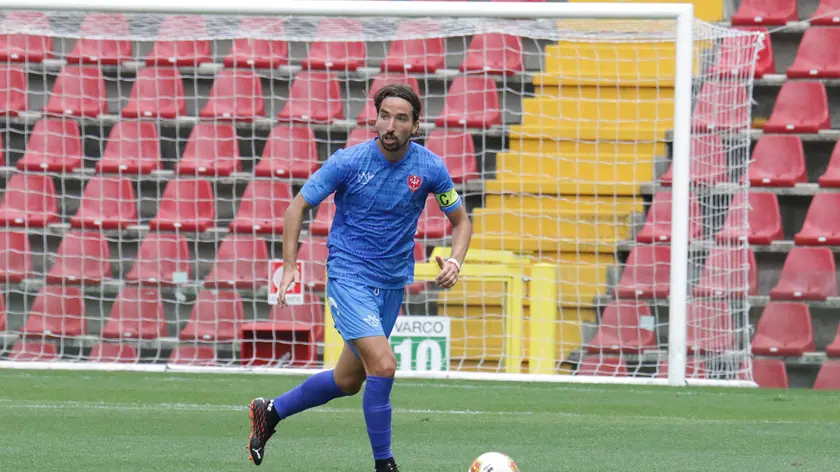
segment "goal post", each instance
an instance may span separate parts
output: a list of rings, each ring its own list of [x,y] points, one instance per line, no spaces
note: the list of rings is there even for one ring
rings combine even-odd
[[[451,229],[432,199],[421,216],[415,253],[417,282],[407,289],[405,315],[413,322],[447,319],[446,335],[424,340],[421,367],[401,370],[405,377],[687,385],[751,385],[749,301],[755,275],[747,235],[750,104],[760,33],[723,28],[695,19],[692,4],[318,1],[253,1],[238,6],[199,1],[1,1],[0,90],[8,98],[4,115],[4,198],[0,205],[0,272],[5,271],[4,317],[0,317],[0,367],[103,368],[96,360],[121,360],[121,369],[167,369],[207,371],[308,372],[334,365],[343,344],[334,329],[324,291],[326,240],[335,211],[331,198],[308,212],[300,244],[303,272],[302,305],[283,311],[268,304],[269,261],[282,256],[282,212],[305,181],[334,151],[373,137],[370,92],[385,83],[402,81],[417,89],[424,106],[418,140],[445,159],[476,230],[458,287],[445,292],[428,283],[438,273],[434,258],[452,244]],[[411,326],[405,325],[399,339],[413,342]],[[430,371],[427,365],[447,359],[444,371]]]

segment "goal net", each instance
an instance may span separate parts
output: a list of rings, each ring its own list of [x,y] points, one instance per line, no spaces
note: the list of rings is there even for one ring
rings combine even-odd
[[[474,236],[461,283],[445,292],[428,282],[429,260],[448,251],[452,229],[432,197],[420,218],[414,255],[421,278],[406,289],[406,302],[392,340],[403,371],[419,373],[543,374],[555,378],[655,378],[666,374],[672,319],[685,329],[686,378],[751,380],[747,295],[755,288],[755,266],[747,242],[747,182],[752,72],[760,42],[758,35],[694,22],[691,130],[686,152],[675,154],[676,21],[668,20],[431,18],[332,16],[232,16],[9,10],[0,21],[0,101],[3,107],[4,192],[0,206],[0,276],[5,281],[0,318],[0,349],[5,366],[37,361],[82,366],[115,361],[128,368],[194,366],[313,369],[333,365],[341,348],[324,301],[326,243],[335,211],[331,198],[307,213],[299,248],[303,279],[294,304],[284,309],[269,303],[275,259],[282,258],[283,212],[308,177],[335,151],[373,138],[376,115],[370,96],[386,83],[409,83],[423,99],[418,141],[444,160],[473,220]],[[684,279],[671,281],[671,237],[688,253]],[[687,211],[688,227],[672,226],[672,202]],[[671,291],[682,284],[685,297],[678,308],[670,304]],[[679,158],[689,172],[671,172],[672,158]],[[672,196],[685,189],[691,197],[682,202]]]

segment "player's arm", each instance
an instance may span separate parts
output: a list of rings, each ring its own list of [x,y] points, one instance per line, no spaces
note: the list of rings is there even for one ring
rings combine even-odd
[[[453,239],[450,257],[444,260],[438,256],[437,262],[441,270],[440,274],[436,277],[435,282],[443,288],[450,288],[456,284],[461,267],[465,260],[472,234],[472,226],[464,205],[445,166],[441,166],[434,188],[434,196],[440,208],[447,216],[453,228]]]
[[[337,190],[343,181],[344,174],[337,152],[310,178],[288,207],[284,215],[283,244],[283,274],[280,286],[279,302],[281,306],[285,306],[285,294],[293,283],[300,281],[300,275],[296,269],[298,246],[305,211],[311,207],[319,204],[328,196]]]

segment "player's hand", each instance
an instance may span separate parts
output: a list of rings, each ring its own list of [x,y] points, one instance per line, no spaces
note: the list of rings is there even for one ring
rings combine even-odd
[[[279,289],[278,302],[281,308],[287,306],[285,296],[295,283],[300,283],[300,273],[295,269],[286,269],[284,265],[284,268]]]
[[[445,260],[439,256],[436,256],[436,260],[441,270],[440,274],[435,279],[436,284],[445,289],[453,287],[457,282],[460,269],[455,263]]]

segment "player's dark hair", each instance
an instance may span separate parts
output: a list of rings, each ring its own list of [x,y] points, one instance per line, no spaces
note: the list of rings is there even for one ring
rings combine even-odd
[[[379,113],[381,104],[385,99],[394,97],[403,99],[407,101],[411,104],[413,111],[413,118],[414,122],[418,122],[421,110],[421,102],[418,96],[410,86],[406,84],[390,84],[383,87],[374,94],[374,103],[377,114]]]

